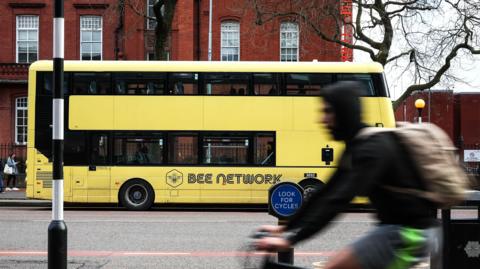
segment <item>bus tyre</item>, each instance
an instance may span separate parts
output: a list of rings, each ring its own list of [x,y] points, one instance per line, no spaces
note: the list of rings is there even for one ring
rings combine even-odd
[[[298,184],[303,188],[304,199],[307,200],[310,198],[314,191],[323,187],[324,185],[324,183],[319,180],[315,179],[307,179],[302,181]]]
[[[125,207],[130,210],[134,210],[138,211],[145,210],[149,209],[153,204],[154,200],[154,193],[153,189],[150,184],[143,180],[137,179],[127,181],[120,190],[119,197],[121,204]]]

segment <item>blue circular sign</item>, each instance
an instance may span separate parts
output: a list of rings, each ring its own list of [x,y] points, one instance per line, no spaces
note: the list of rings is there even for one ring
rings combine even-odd
[[[298,185],[294,183],[290,182],[282,182],[275,185],[270,189],[269,194],[269,210],[272,215],[283,218],[292,216],[301,206],[303,201],[303,192],[302,188]]]

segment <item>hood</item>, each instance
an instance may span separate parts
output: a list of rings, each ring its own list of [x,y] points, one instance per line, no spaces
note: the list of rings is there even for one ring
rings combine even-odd
[[[323,89],[322,94],[324,101],[331,105],[335,114],[335,127],[331,132],[335,140],[350,141],[354,138],[358,131],[365,126],[361,121],[361,105],[359,97],[365,92],[365,87],[361,82],[353,81],[342,81],[329,85]]]

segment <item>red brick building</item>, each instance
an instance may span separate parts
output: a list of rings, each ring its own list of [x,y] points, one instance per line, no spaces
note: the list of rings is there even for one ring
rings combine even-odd
[[[420,98],[424,100],[426,105],[421,114],[423,122],[431,122],[437,124],[449,134],[459,151],[459,157],[464,163],[467,169],[473,174],[479,175],[480,171],[480,92],[469,92],[455,93],[452,91],[429,91],[417,92],[404,101],[403,105],[397,108],[395,112],[396,121],[417,121],[418,113],[414,105],[415,100]]]
[[[27,113],[25,105],[27,94],[27,78],[29,62],[52,58],[52,50],[53,0],[6,0],[0,2],[0,62],[0,116],[3,124],[0,128],[0,144],[11,144],[16,147],[25,145]],[[286,17],[271,21],[261,26],[255,25],[255,14],[252,8],[245,5],[245,1],[213,1],[212,11],[212,60],[271,61],[311,61],[315,59],[322,61],[340,61],[340,47],[321,40],[305,25]],[[155,21],[149,21],[144,15],[151,16],[153,0],[128,0],[125,7],[119,8],[119,0],[64,0],[65,20],[65,60],[147,60],[153,58]],[[209,12],[209,0],[178,0],[171,35],[171,43],[168,49],[170,60],[208,60]],[[6,152],[0,152],[4,156]]]

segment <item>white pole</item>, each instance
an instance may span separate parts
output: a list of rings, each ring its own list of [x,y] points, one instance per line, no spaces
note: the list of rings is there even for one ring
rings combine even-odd
[[[209,25],[208,42],[208,61],[211,61],[212,59],[212,11],[213,7],[212,0],[209,0]]]
[[[54,13],[53,22],[53,89],[52,112],[52,121],[53,125],[52,136],[52,149],[53,163],[52,180],[53,184],[52,197],[52,220],[48,228],[48,269],[67,269],[67,227],[64,221],[63,194],[63,187],[64,179],[63,172],[64,138],[64,96],[63,92],[64,72],[64,0],[55,0],[53,8]]]

